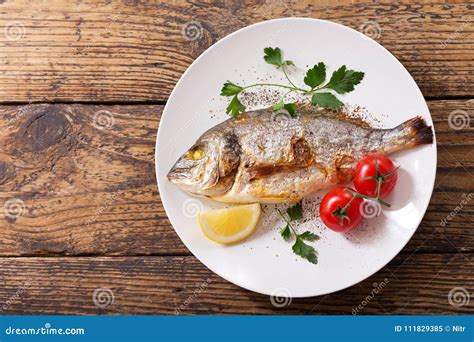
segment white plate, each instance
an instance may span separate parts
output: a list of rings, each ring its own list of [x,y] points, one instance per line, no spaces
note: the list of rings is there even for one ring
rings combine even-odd
[[[337,291],[353,285],[372,275],[393,259],[406,244],[417,229],[428,206],[434,184],[436,169],[436,142],[392,155],[393,159],[402,167],[396,189],[389,199],[393,208],[384,211],[360,231],[347,236],[323,229],[317,232],[323,237],[312,245],[318,250],[319,263],[314,265],[294,255],[289,244],[279,236],[278,229],[282,224],[269,219],[261,220],[257,232],[243,243],[227,247],[218,245],[205,238],[200,229],[196,217],[197,211],[221,206],[210,201],[197,199],[184,193],[166,179],[167,173],[181,154],[185,152],[205,130],[228,118],[224,111],[229,99],[219,96],[223,82],[230,80],[244,84],[254,83],[260,78],[274,76],[273,81],[281,78],[281,72],[263,61],[263,48],[268,47],[281,47],[285,58],[293,60],[300,69],[292,73],[293,80],[302,84],[303,69],[323,60],[328,68],[328,74],[343,64],[349,68],[365,72],[365,77],[352,93],[342,96],[345,103],[363,106],[380,121],[381,126],[389,128],[420,114],[432,126],[432,121],[428,108],[419,89],[411,76],[392,54],[373,40],[350,28],[323,20],[295,18],[267,21],[244,28],[219,41],[202,54],[185,72],[173,91],[163,112],[158,133],[156,148],[156,167],[158,184],[163,205],[175,230],[188,249],[207,267],[228,281],[250,290],[264,294],[303,297],[321,295]]]

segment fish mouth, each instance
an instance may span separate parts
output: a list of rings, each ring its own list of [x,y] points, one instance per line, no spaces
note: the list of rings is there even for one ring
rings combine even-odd
[[[190,176],[190,172],[186,170],[178,168],[177,168],[174,166],[173,166],[168,173],[167,176],[166,176],[169,181],[176,184],[177,183],[179,183],[179,180],[187,178]]]
[[[203,195],[210,188],[214,186],[218,180],[218,174],[205,170],[204,165],[191,163],[191,166],[189,161],[178,160],[176,164],[171,168],[166,177],[172,183],[182,190],[194,194]]]
[[[216,168],[212,171],[208,170],[203,177],[196,177],[192,168],[186,168],[174,167],[167,173],[167,179],[172,183],[182,190],[193,194],[208,197],[222,195],[231,189],[234,184],[237,172],[237,168],[230,173],[224,176],[220,176],[218,168]]]
[[[189,192],[194,193],[195,187],[195,186],[192,182],[192,178],[191,174],[188,170],[176,168],[172,168],[168,173],[166,177],[167,177],[168,181],[169,181],[180,189]]]

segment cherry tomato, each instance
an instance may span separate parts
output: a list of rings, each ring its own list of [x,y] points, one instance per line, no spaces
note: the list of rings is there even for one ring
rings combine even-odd
[[[382,155],[371,155],[364,158],[357,164],[353,181],[355,187],[358,192],[371,197],[377,197],[377,179],[380,179],[380,188],[379,197],[384,198],[388,196],[396,185],[397,179],[397,168],[390,159]]]
[[[326,194],[322,200],[319,210],[321,219],[327,227],[337,232],[347,232],[355,228],[360,223],[363,218],[360,209],[363,200],[359,197],[353,199],[354,195],[345,190],[355,191],[353,189],[346,187],[337,187]],[[347,208],[346,205],[350,202],[351,202]]]

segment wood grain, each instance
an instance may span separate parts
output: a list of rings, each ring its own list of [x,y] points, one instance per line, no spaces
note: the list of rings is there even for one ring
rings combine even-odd
[[[419,314],[470,314],[474,308],[474,301],[462,302],[463,296],[474,293],[474,236],[471,228],[474,224],[474,201],[465,199],[474,193],[474,163],[472,119],[474,88],[474,30],[472,25],[473,5],[467,2],[403,1],[382,4],[370,1],[231,1],[53,0],[45,2],[25,0],[0,0],[0,104],[31,103],[23,106],[0,105],[0,313],[5,314]],[[246,291],[215,275],[190,254],[174,232],[161,205],[154,172],[154,146],[160,118],[164,104],[180,75],[208,47],[235,30],[264,20],[291,16],[327,19],[369,34],[397,57],[414,77],[429,102],[435,126],[438,145],[438,167],[435,188],[426,214],[418,230],[403,251],[386,267],[361,283],[327,296],[291,300],[291,304],[275,307],[269,297]],[[465,120],[452,121],[454,115]],[[66,104],[79,101],[91,104]],[[372,298],[375,288],[381,290]]]
[[[348,289],[326,296],[291,300],[291,304],[275,307],[268,296],[252,293],[227,282],[208,270],[195,257],[155,257],[37,258],[0,258],[3,284],[0,288],[0,307],[5,314],[178,314],[186,315],[195,314],[403,314],[470,314],[474,308],[473,300],[458,307],[451,305],[448,298],[451,289],[461,287],[472,293],[474,286],[474,254],[417,254],[410,256],[400,255],[385,268],[363,282]],[[454,303],[459,305],[463,302],[458,298]],[[94,304],[94,292],[98,305]],[[275,303],[286,302],[282,299]]]
[[[404,2],[382,4],[370,1],[356,2],[347,0],[334,2],[326,1],[313,2],[308,0],[231,2],[227,1],[200,2],[196,1],[87,1],[79,0],[71,1],[53,0],[46,2],[16,1],[0,1],[0,54],[0,102],[93,101],[97,102],[114,101],[126,102],[149,101],[165,101],[179,77],[195,58],[211,45],[230,33],[247,25],[274,18],[293,16],[328,19],[371,35],[398,58],[413,75],[426,97],[474,95],[474,32],[472,24],[473,7],[470,3]],[[191,27],[191,23],[197,24],[197,30],[187,36],[182,32]]]
[[[161,205],[154,173],[154,147],[162,106],[133,105],[129,106],[59,105],[46,104],[21,106],[0,106],[0,145],[4,147],[0,154],[0,209],[0,225],[2,232],[0,239],[0,256],[35,255],[189,255],[188,251],[174,232]],[[473,251],[474,237],[468,227],[474,223],[474,201],[468,201],[458,213],[448,220],[447,216],[459,206],[467,194],[474,192],[474,177],[473,130],[467,127],[456,131],[449,126],[448,117],[454,111],[471,111],[474,101],[435,101],[429,103],[434,120],[438,143],[438,171],[433,197],[421,226],[404,251],[441,252]],[[15,206],[14,198],[23,201]],[[14,215],[16,207],[21,215]]]

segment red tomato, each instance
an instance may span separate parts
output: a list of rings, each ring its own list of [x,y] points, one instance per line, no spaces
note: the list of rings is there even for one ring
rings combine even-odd
[[[358,192],[371,197],[377,197],[377,177],[379,178],[381,183],[379,197],[384,198],[389,195],[395,186],[397,181],[397,168],[390,159],[382,155],[372,155],[364,158],[357,164],[353,181],[354,185]]]
[[[362,218],[360,207],[363,201],[362,198],[358,197],[353,200],[354,195],[345,191],[347,189],[353,191],[353,189],[346,187],[337,187],[326,194],[323,198],[319,208],[320,216],[325,225],[336,232],[347,232],[353,229],[361,222]],[[344,210],[342,209],[352,200],[351,204]]]

